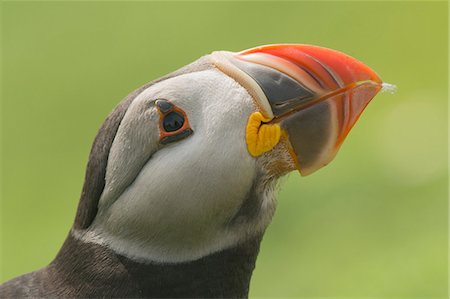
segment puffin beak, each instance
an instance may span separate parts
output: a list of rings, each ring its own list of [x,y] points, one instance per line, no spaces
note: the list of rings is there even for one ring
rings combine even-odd
[[[213,58],[216,66],[247,89],[255,100],[265,118],[269,119],[268,124],[279,124],[290,145],[290,152],[301,174],[307,175],[326,165],[333,159],[347,135],[369,102],[381,89],[382,81],[374,71],[359,61],[338,51],[311,45],[282,44],[257,47],[237,53],[225,52],[213,52]]]

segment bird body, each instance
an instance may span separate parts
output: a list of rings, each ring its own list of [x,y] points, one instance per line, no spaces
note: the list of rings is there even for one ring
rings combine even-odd
[[[248,293],[251,275],[253,271],[259,247],[260,239],[256,238],[236,247],[225,250],[191,262],[170,264],[144,263],[138,262],[117,254],[106,247],[97,244],[84,242],[69,236],[54,261],[46,267],[40,270],[20,276],[2,285],[1,298],[136,298],[241,298],[246,297]]]
[[[298,169],[304,175],[310,174],[331,161],[351,128],[367,104],[381,88],[381,79],[365,65],[342,53],[314,46],[298,45],[270,45],[236,53],[220,51],[214,52],[175,72],[143,86],[126,97],[106,119],[95,138],[89,158],[81,198],[73,227],[56,258],[46,267],[11,280],[0,286],[0,298],[31,297],[69,297],[78,298],[117,297],[126,298],[247,297],[251,278],[262,237],[274,214],[276,205],[275,189],[278,179],[286,173]]]

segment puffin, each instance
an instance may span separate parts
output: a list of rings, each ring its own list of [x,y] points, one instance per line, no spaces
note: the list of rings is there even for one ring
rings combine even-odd
[[[297,169],[303,176],[311,174],[333,160],[342,143],[368,103],[383,88],[382,80],[373,70],[358,60],[338,51],[318,46],[299,44],[275,44],[261,46],[238,52],[215,51],[163,77],[146,84],[126,96],[107,117],[96,135],[89,156],[81,196],[73,225],[64,243],[53,261],[42,269],[14,278],[0,286],[0,298],[48,298],[53,297],[92,298],[246,298],[262,238],[275,212],[277,183],[281,177]]]

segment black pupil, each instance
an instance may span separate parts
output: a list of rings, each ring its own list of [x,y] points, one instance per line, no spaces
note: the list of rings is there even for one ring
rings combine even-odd
[[[171,132],[179,130],[183,125],[184,123],[184,117],[180,114],[176,112],[171,112],[164,117],[163,124],[164,130],[168,132]]]

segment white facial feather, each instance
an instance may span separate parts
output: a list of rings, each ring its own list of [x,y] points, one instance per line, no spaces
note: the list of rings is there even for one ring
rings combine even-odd
[[[245,140],[245,129],[248,117],[256,109],[252,98],[242,86],[218,70],[213,69],[181,75],[168,79],[151,86],[135,99],[124,116],[110,151],[106,175],[106,185],[99,203],[99,211],[91,227],[86,232],[75,232],[76,236],[86,241],[104,244],[119,253],[136,260],[159,262],[177,262],[193,260],[232,246],[262,232],[268,224],[274,211],[273,188],[276,180],[259,179],[261,173],[256,159],[248,153]],[[152,103],[157,98],[164,98],[185,111],[194,134],[187,138],[164,146],[159,145],[159,115]],[[257,190],[261,206],[256,217],[230,226],[230,222],[240,209],[252,190]]]

